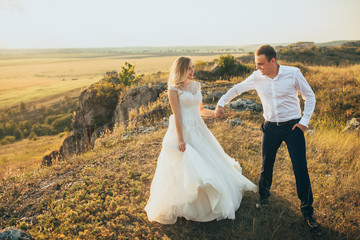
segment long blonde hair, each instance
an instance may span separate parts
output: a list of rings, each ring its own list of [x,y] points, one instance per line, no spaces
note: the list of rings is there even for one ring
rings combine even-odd
[[[184,87],[184,81],[186,80],[189,73],[189,66],[191,62],[191,58],[182,56],[177,58],[172,65],[169,77],[168,86],[173,86],[179,89],[183,89]]]

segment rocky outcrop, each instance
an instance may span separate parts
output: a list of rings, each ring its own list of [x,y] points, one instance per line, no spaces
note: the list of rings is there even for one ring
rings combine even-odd
[[[351,42],[347,42],[341,45],[343,47],[355,47],[359,48],[360,46],[360,41],[349,41]]]
[[[255,101],[248,99],[244,99],[246,98],[242,99],[232,102],[229,104],[230,108],[239,111],[249,111],[262,112],[263,110],[262,105],[255,102]]]
[[[347,122],[346,126],[343,131],[344,132],[348,132],[353,131],[360,132],[360,118],[352,118],[351,120]]]
[[[23,231],[19,229],[11,227],[10,227],[0,230],[0,239],[9,240],[34,240],[34,239],[30,234]]]
[[[129,111],[132,109],[138,109],[142,106],[145,106],[158,99],[160,94],[166,90],[166,83],[162,83],[154,86],[143,86],[134,88],[121,94],[116,104],[102,104],[101,102],[95,101],[96,97],[96,91],[92,91],[94,86],[91,86],[80,94],[78,107],[73,117],[72,126],[72,134],[65,139],[60,149],[53,152],[43,157],[42,164],[44,166],[50,166],[53,162],[72,155],[81,153],[93,148],[95,144],[95,140],[100,137],[103,132],[107,129],[111,130],[116,123],[121,123],[126,125],[129,119]],[[162,116],[161,111],[165,108],[157,106],[150,110],[155,114]],[[147,116],[143,116],[145,119]]]
[[[220,66],[216,63],[211,67],[210,71],[211,73],[217,75],[215,74],[219,74],[220,68]]]
[[[293,50],[298,50],[307,48],[311,48],[316,46],[314,42],[296,42],[298,43],[294,43],[287,46],[285,48]]]
[[[156,100],[159,96],[166,88],[166,83],[158,85],[152,87],[144,86],[135,88],[128,91],[120,97],[119,101],[116,108],[112,121],[114,123],[122,123],[126,124],[129,119],[129,111],[132,109],[138,109],[142,106],[146,105]]]

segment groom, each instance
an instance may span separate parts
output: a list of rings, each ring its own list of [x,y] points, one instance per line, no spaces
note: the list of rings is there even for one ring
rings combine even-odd
[[[299,69],[295,67],[285,66],[278,64],[276,60],[276,53],[273,47],[269,45],[264,45],[259,48],[255,54],[256,71],[244,81],[232,87],[226,94],[222,96],[217,105],[215,112],[216,117],[221,117],[224,113],[224,105],[230,102],[232,99],[246,91],[252,90],[256,90],[261,100],[263,106],[265,122],[261,125],[262,137],[262,162],[259,185],[260,201],[258,207],[265,206],[268,202],[272,182],[273,168],[277,151],[283,141],[287,144],[288,151],[291,159],[295,176],[298,196],[301,201],[301,210],[306,220],[307,224],[310,228],[317,228],[318,224],[313,217],[313,198],[306,160],[306,155],[304,133],[307,127],[315,107],[315,97],[314,93]],[[303,114],[302,115],[298,97],[299,91],[305,101]]]

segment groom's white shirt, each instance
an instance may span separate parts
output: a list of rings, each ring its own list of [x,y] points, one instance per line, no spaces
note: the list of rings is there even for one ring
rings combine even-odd
[[[219,100],[218,105],[223,107],[225,104],[229,103],[232,99],[246,91],[252,90],[256,90],[261,100],[264,111],[263,115],[265,120],[273,122],[285,122],[294,119],[302,118],[299,123],[307,127],[315,107],[315,95],[311,88],[299,69],[295,67],[285,66],[280,65],[279,68],[278,75],[273,79],[261,74],[260,70],[256,71],[244,81],[234,86],[224,95]],[[299,91],[305,101],[303,115],[301,118],[301,113],[300,102],[298,96]]]

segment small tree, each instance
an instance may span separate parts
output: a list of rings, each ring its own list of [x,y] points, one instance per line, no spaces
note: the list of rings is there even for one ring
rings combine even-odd
[[[6,136],[5,138],[1,140],[1,144],[4,145],[12,143],[16,142],[15,141],[15,136]]]
[[[100,104],[107,106],[116,106],[120,92],[126,87],[131,85],[139,81],[140,76],[135,75],[135,66],[125,62],[125,66],[123,66],[121,72],[117,73],[118,72],[111,72],[107,73],[105,78],[101,81],[95,84],[91,91],[96,92],[96,97],[91,100],[95,103]]]
[[[16,128],[14,131],[14,135],[16,140],[19,140],[24,138],[24,135],[20,128]]]
[[[21,121],[19,125],[19,127],[23,130],[30,130],[32,126],[31,122],[28,120],[24,120],[26,121]]]
[[[5,135],[5,128],[3,124],[1,122],[0,125],[0,139],[4,137]]]
[[[23,102],[21,102],[19,108],[20,112],[24,112],[27,108],[26,104]]]
[[[125,66],[123,66],[121,71],[118,75],[119,82],[116,83],[121,84],[126,86],[129,86],[137,82],[140,78],[140,77],[135,75],[135,65],[131,65],[130,63],[126,62],[125,61]]]
[[[18,128],[17,123],[12,120],[11,120],[5,124],[5,135],[9,136],[13,136],[14,134],[15,129]]]

